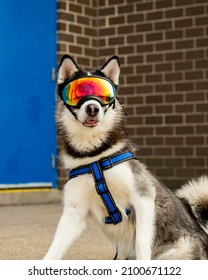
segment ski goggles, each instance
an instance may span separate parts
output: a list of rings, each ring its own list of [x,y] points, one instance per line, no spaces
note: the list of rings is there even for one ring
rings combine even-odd
[[[91,76],[87,76],[89,77],[82,77],[72,81],[65,86],[62,92],[62,99],[64,103],[72,107],[76,107],[79,108],[86,100],[91,98],[94,99],[98,100],[101,104],[103,106],[110,104],[115,100],[116,96],[116,90],[114,84],[109,80],[103,77]]]

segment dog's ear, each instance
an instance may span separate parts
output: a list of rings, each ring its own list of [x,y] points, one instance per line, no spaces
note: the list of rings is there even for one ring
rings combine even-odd
[[[73,74],[79,70],[79,68],[78,66],[71,56],[67,55],[64,55],[61,60],[59,67],[57,83],[60,84],[62,84],[65,80],[70,78]]]
[[[120,84],[119,83],[120,67],[119,58],[117,56],[113,56],[106,62],[100,70],[100,71],[104,73],[105,76],[109,79],[116,85]]]

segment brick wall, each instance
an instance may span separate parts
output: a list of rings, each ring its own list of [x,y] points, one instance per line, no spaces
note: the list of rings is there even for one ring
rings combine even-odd
[[[136,1],[132,0],[97,0],[67,0],[58,0],[58,56],[68,52],[76,59],[81,66],[91,68],[102,65],[107,58],[115,54],[119,55],[121,62],[121,73],[119,94],[124,103],[128,113],[126,121],[126,127],[131,138],[138,146],[139,150],[138,154],[140,159],[160,178],[170,187],[175,187],[182,183],[186,180],[204,173],[208,174],[208,39],[208,0],[140,0]],[[63,175],[60,171],[60,178],[63,179]]]
[[[61,56],[66,53],[70,54],[77,62],[81,66],[86,69],[90,69],[94,68],[97,63],[98,51],[99,50],[98,43],[98,31],[97,27],[98,23],[97,10],[97,0],[58,0],[58,21],[57,25],[58,35],[58,62]]]

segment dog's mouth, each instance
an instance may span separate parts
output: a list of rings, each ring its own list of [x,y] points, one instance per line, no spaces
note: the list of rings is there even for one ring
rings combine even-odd
[[[90,117],[92,118],[88,118],[84,121],[86,122],[83,122],[83,126],[88,127],[94,127],[98,125],[98,121],[97,118],[96,118]]]

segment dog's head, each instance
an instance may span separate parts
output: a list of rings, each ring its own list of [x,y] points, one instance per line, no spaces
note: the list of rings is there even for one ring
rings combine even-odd
[[[89,128],[97,127],[103,120],[109,109],[113,110],[115,105],[116,93],[116,89],[117,89],[120,71],[119,60],[117,56],[112,57],[98,70],[90,72],[82,70],[70,56],[64,55],[60,63],[57,82],[58,84],[58,94],[62,102],[60,106],[65,107],[72,118],[79,122],[83,126]]]

